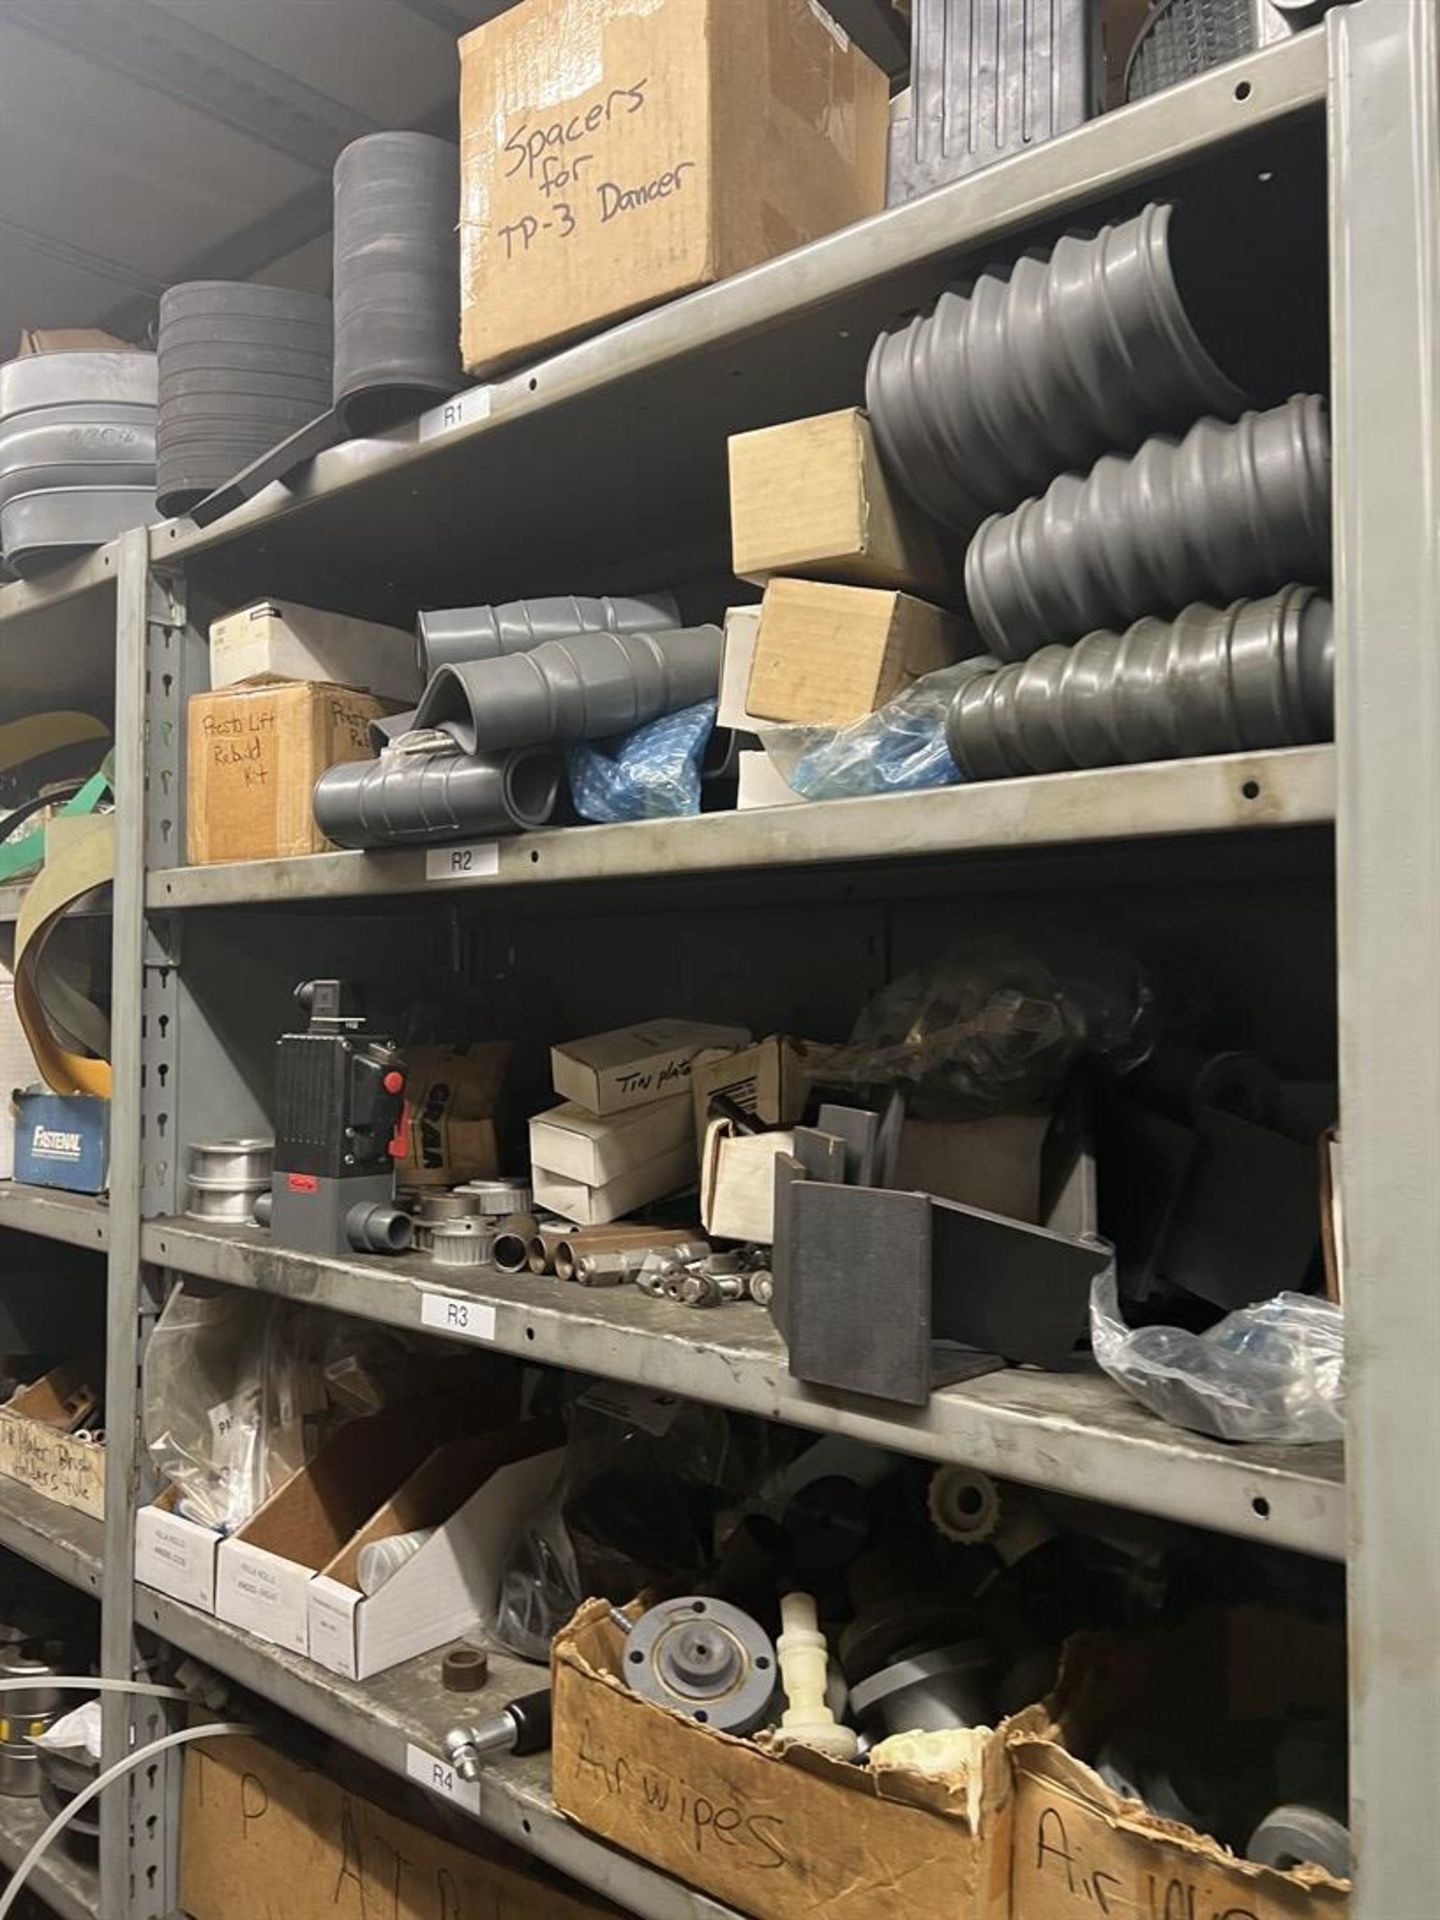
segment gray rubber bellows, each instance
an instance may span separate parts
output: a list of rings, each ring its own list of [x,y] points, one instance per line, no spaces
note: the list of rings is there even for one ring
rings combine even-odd
[[[440,668],[432,678],[416,713],[417,728],[442,728],[467,753],[621,735],[663,715],[717,696],[723,637],[718,627],[706,626],[659,633],[626,634],[590,633],[544,643],[531,651]]]
[[[164,514],[181,514],[331,407],[333,324],[330,301],[312,294],[252,284],[209,281],[171,287],[161,298],[159,334],[158,496]]]
[[[1152,203],[1137,217],[1088,237],[1063,236],[1046,258],[1024,255],[1007,274],[983,272],[969,293],[947,290],[928,312],[877,339],[867,369],[867,405],[883,461],[897,482],[939,522],[971,533],[986,516],[1042,490],[1058,471],[1087,468],[1105,452],[1134,449],[1150,434],[1183,427],[1204,413],[1234,419],[1246,398],[1211,358],[1185,309],[1172,260],[1173,206]]]
[[[1182,440],[1152,438],[1131,458],[1105,456],[1086,476],[1062,475],[1044,495],[982,525],[966,555],[965,586],[970,607],[989,651],[1008,661],[1147,614],[1174,614],[1196,600],[1219,604],[1272,591],[1291,580],[1324,580],[1330,573],[1331,459],[1326,402],[1313,394],[1226,425],[1209,418],[1199,421]]]
[[[441,666],[529,651],[546,641],[585,632],[631,632],[673,630],[680,625],[679,609],[672,594],[660,593],[640,598],[560,596],[518,601],[495,606],[424,611],[418,621],[420,666],[427,678]]]
[[[1312,588],[1292,585],[1276,595],[1219,609],[1192,605],[1175,620],[1143,619],[1123,634],[1093,633],[1070,647],[1045,647],[1023,662],[999,666],[980,660],[957,690],[946,722],[951,755],[965,779],[982,780],[1311,743],[1332,737],[1334,656],[1332,606]]]
[[[558,801],[563,773],[563,757],[555,752],[529,748],[490,756],[400,754],[375,761],[338,764],[321,775],[314,792],[315,823],[334,843],[347,848],[373,848],[442,842],[458,838],[529,830],[547,825]]]
[[[451,396],[464,380],[459,348],[459,153],[453,144],[420,132],[383,132],[363,137],[342,150],[334,170],[334,404],[348,435],[378,433],[418,413],[435,398]]]
[[[0,366],[0,549],[9,568],[23,577],[154,518],[157,371],[155,355],[134,350],[60,351],[31,355]]]

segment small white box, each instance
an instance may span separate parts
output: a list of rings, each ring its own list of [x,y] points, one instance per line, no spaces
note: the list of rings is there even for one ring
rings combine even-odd
[[[532,1164],[532,1189],[536,1205],[582,1226],[599,1226],[623,1218],[637,1208],[693,1185],[696,1174],[693,1140],[683,1146],[658,1157],[603,1185],[593,1186],[563,1178],[552,1171]]]
[[[135,1578],[139,1583],[204,1612],[214,1614],[218,1549],[223,1535],[174,1511],[177,1490],[169,1488],[157,1501],[138,1508],[135,1525]]]
[[[716,723],[717,727],[752,733],[772,723],[756,720],[748,711],[746,699],[759,631],[761,606],[757,604],[727,608],[724,620],[724,632]]]
[[[423,686],[414,634],[294,603],[265,599],[216,620],[208,630],[212,691],[264,675],[288,681],[327,683],[365,692],[408,706],[416,704]]]
[[[307,1591],[316,1570],[278,1553],[232,1537],[221,1543],[216,1567],[215,1610],[218,1617],[265,1640],[303,1654],[308,1651]]]
[[[534,1423],[502,1434],[452,1442],[437,1450],[310,1584],[307,1593],[310,1658],[331,1671],[361,1680],[491,1624],[504,1565],[517,1533],[557,1482],[565,1458],[551,1429]],[[372,1596],[357,1589],[360,1550],[377,1541],[431,1525],[437,1530]]]
[[[780,1131],[753,1135],[736,1133],[731,1122],[717,1118],[706,1131],[701,1174],[701,1215],[708,1236],[770,1245],[774,1236],[775,1160],[779,1154],[793,1152],[794,1132]]]
[[[747,810],[804,804],[804,797],[788,785],[771,756],[763,750],[742,750],[737,757],[738,775],[736,810]]]
[[[753,1038],[747,1029],[667,1018],[584,1037],[552,1049],[552,1083],[558,1095],[601,1117],[688,1091],[693,1057],[703,1049],[747,1046]]]
[[[693,1104],[683,1092],[669,1098],[601,1118],[571,1101],[532,1118],[529,1124],[530,1159],[557,1176],[598,1188],[666,1153],[694,1144]]]

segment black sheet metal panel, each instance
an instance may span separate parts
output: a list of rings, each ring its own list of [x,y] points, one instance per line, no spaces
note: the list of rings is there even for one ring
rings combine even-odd
[[[1094,633],[1070,647],[1045,647],[1024,661],[989,669],[983,664],[957,688],[946,723],[951,754],[966,779],[976,780],[1309,744],[1333,735],[1334,634],[1331,604],[1309,587],[1292,586],[1263,600],[1238,602],[1226,609],[1192,605],[1174,621],[1140,620],[1124,634]]]
[[[1101,110],[1104,73],[1100,0],[1052,0],[1043,8],[1028,0],[913,0],[909,87],[892,109],[888,199],[893,206],[1077,126]]]
[[[322,452],[340,443],[347,436],[333,408],[305,425],[191,508],[190,516],[198,526],[207,526],[224,517],[271,484],[287,478]]]
[[[797,1180],[789,1184],[788,1265],[786,1284],[790,1372],[811,1385],[852,1392],[914,1406],[925,1405],[932,1390],[932,1289],[930,1200],[925,1195]]]
[[[1113,1258],[1105,1242],[1082,1241],[955,1202],[932,1198],[934,1296],[932,1310],[934,1338],[1004,1355],[1008,1361],[1056,1369],[1070,1360],[1086,1327],[1091,1283]]]
[[[345,148],[334,170],[334,403],[348,435],[360,437],[380,432],[418,413],[430,400],[451,395],[464,383],[459,347],[459,152],[453,144],[421,132],[388,132],[369,135]]]
[[[867,405],[885,466],[918,503],[943,524],[971,532],[988,515],[1042,490],[1059,471],[1087,466],[1107,451],[1132,449],[1154,432],[1181,427],[1205,413],[1234,419],[1247,398],[1213,359],[1185,306],[1171,252],[1178,209],[1154,202],[1135,217],[1086,236],[1065,235],[1044,258],[1026,253],[1007,273],[982,272],[969,292],[943,292],[929,311],[878,337],[867,370]]]
[[[1181,439],[1153,437],[1132,457],[1105,456],[1084,476],[1062,474],[1043,495],[985,523],[969,547],[964,565],[967,600],[989,650],[1005,661],[1024,658],[1043,648],[1149,615],[1176,614],[1195,601],[1216,605],[1275,591],[1291,580],[1321,583],[1330,575],[1331,458],[1325,401],[1310,394],[1228,424],[1203,418]]]
[[[330,302],[316,295],[252,284],[206,281],[172,286],[161,299],[159,336],[158,491],[162,512],[181,514],[325,413],[332,403],[333,325]]]

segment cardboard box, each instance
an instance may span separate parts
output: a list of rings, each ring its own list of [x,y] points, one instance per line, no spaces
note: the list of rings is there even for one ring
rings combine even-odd
[[[103,1364],[97,1359],[66,1363],[18,1390],[0,1410],[0,1473],[37,1491],[57,1504],[100,1520],[104,1518],[106,1461],[103,1441],[83,1437],[85,1425],[102,1405],[104,1395],[93,1383],[104,1378]]]
[[[1003,1740],[998,1733],[984,1749],[979,1779],[967,1773],[942,1781],[845,1765],[798,1747],[779,1755],[707,1727],[631,1692],[619,1677],[624,1642],[602,1603],[591,1601],[555,1639],[552,1661],[555,1727],[552,1786],[558,1808],[593,1832],[758,1920],[872,1920],[904,1914],[922,1920],[1009,1920],[1009,1783]]]
[[[26,1092],[15,1099],[14,1176],[19,1183],[94,1195],[107,1191],[110,1101],[93,1095]]]
[[[1026,1920],[1068,1920],[1084,1903],[1086,1912],[1246,1920],[1342,1920],[1349,1912],[1349,1887],[1310,1865],[1285,1874],[1238,1859],[1216,1840],[1116,1795],[1079,1756],[1116,1737],[1201,1746],[1214,1726],[1241,1751],[1293,1707],[1344,1711],[1344,1649],[1341,1631],[1258,1609],[1198,1615],[1168,1636],[1146,1641],[1088,1634],[1071,1641],[1053,1700],[1018,1716],[1007,1730],[1014,1780],[1012,1911]]]
[[[492,1623],[502,1572],[517,1533],[556,1483],[564,1457],[556,1427],[534,1421],[498,1433],[453,1440],[435,1451],[343,1547],[308,1587],[309,1654],[319,1664],[348,1678],[363,1679]],[[374,1542],[430,1526],[437,1532],[371,1596],[359,1590],[358,1567],[361,1550]]]
[[[392,1496],[433,1448],[436,1434],[419,1409],[406,1407],[349,1422],[254,1512],[248,1522],[219,1544],[215,1577],[215,1614],[265,1640],[303,1654],[308,1652],[308,1589],[314,1577],[334,1559],[356,1531]]]
[[[1040,1199],[1043,1145],[1052,1120],[1048,1113],[1001,1114],[971,1121],[922,1121],[907,1114],[902,1127],[895,1165],[888,1184],[898,1190],[929,1193],[1030,1224],[1041,1224]]]
[[[794,791],[785,780],[773,759],[763,750],[743,750],[738,756],[738,779],[735,810],[751,810],[805,804],[804,796]]]
[[[532,1165],[532,1188],[536,1206],[583,1226],[603,1225],[622,1218],[641,1207],[691,1186],[696,1175],[693,1142],[688,1139],[682,1144],[599,1186],[567,1179],[539,1165]]]
[[[578,1039],[551,1049],[552,1083],[556,1094],[601,1117],[689,1090],[693,1057],[707,1048],[737,1048],[749,1045],[752,1035],[744,1028],[665,1018]]]
[[[794,1126],[802,1121],[811,1086],[835,1049],[822,1043],[773,1034],[753,1046],[737,1052],[706,1051],[692,1062],[692,1085],[695,1133],[702,1140],[710,1120],[708,1104],[713,1095],[723,1094],[768,1126]]]
[[[22,358],[43,352],[64,351],[135,351],[134,344],[101,329],[86,328],[70,329],[25,329],[21,330],[15,357]]]
[[[193,696],[188,703],[187,851],[191,864],[297,856],[325,850],[330,844],[314,823],[311,796],[318,776],[332,765],[374,757],[367,730],[388,708],[373,696],[334,685],[270,682]]]
[[[477,1822],[469,1822],[466,1847],[442,1838],[255,1740],[228,1737],[196,1744],[186,1754],[181,1823],[178,1904],[192,1920],[380,1920],[587,1920],[618,1920],[617,1910],[497,1839]],[[399,1793],[392,1783],[385,1796],[394,1805]]]
[[[406,1092],[412,1114],[407,1156],[396,1168],[400,1185],[423,1188],[455,1186],[471,1179],[493,1177],[500,1172],[495,1115],[510,1055],[509,1042],[476,1042],[459,1047],[414,1047],[405,1050]]]
[[[135,1515],[135,1578],[138,1582],[208,1614],[214,1612],[217,1555],[223,1536],[217,1531],[185,1517],[177,1511],[178,1490],[170,1486],[153,1502],[140,1506]]]
[[[693,1107],[685,1094],[680,1094],[602,1118],[570,1101],[532,1118],[528,1124],[531,1161],[567,1180],[598,1188],[637,1169],[660,1156],[694,1145]]]
[[[923,675],[951,664],[974,647],[967,626],[957,617],[902,592],[775,578],[766,589],[747,696],[747,709],[760,720],[819,725],[846,725],[885,705]]]
[[[209,632],[211,690],[262,677],[336,685],[367,692],[403,707],[415,705],[423,688],[414,633],[288,602],[263,599],[212,622]]]
[[[733,565],[736,576],[763,585],[774,575],[798,575],[811,579],[900,590],[951,605],[957,584],[945,560],[939,532],[920,510],[891,488],[878,458],[868,417],[857,407],[732,436],[728,444]]]
[[[463,359],[471,373],[481,373],[746,268],[878,211],[884,206],[889,82],[814,0],[541,0],[524,0],[461,39],[461,262]]]
[[[793,1152],[794,1136],[789,1130],[755,1135],[737,1134],[731,1122],[721,1119],[710,1123],[703,1137],[700,1183],[702,1221],[707,1234],[713,1238],[770,1244],[774,1237],[775,1159],[780,1154]]]

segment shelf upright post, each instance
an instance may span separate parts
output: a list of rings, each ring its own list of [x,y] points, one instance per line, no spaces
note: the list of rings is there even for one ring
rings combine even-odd
[[[1343,1204],[1347,1317],[1351,1796],[1358,1868],[1352,1920],[1398,1920],[1424,1912],[1440,1873],[1440,1826],[1434,1817],[1433,1784],[1440,1770],[1440,1412],[1440,1188],[1440,434],[1440,15],[1433,0],[1365,0],[1329,14],[1332,316],[1338,734],[1337,861]]]

